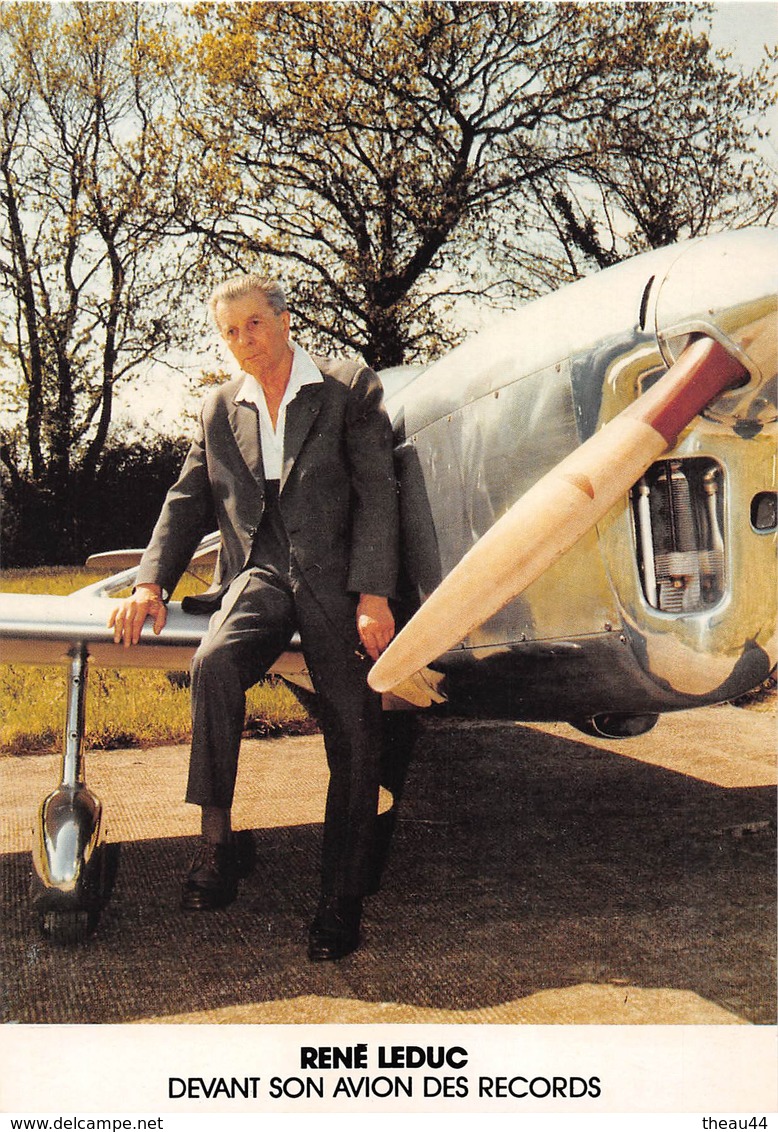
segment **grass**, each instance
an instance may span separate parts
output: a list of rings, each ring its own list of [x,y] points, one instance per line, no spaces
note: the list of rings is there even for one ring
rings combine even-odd
[[[187,743],[191,737],[190,698],[185,682],[161,670],[114,670],[91,668],[87,685],[85,744],[92,749]],[[0,750],[13,754],[61,750],[64,727],[67,679],[65,666],[0,665]],[[247,699],[246,732],[252,735],[310,732],[316,727],[286,685],[276,679],[270,679],[250,689]],[[0,591],[66,594],[100,579],[103,575],[83,569],[43,568],[0,572]]]
[[[82,568],[38,567],[29,569],[16,569],[0,570],[0,591],[19,593],[42,594],[67,594],[105,578],[106,573]]]

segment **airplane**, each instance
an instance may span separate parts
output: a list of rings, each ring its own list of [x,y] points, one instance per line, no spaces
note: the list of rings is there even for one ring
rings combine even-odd
[[[778,490],[776,482],[776,351],[778,235],[766,229],[744,229],[707,236],[644,253],[520,307],[427,367],[396,367],[381,374],[394,431],[402,520],[403,587],[399,608],[401,630],[371,671],[369,679],[387,708],[448,713],[456,717],[568,722],[590,734],[618,739],[646,733],[665,712],[729,701],[765,682],[776,664]],[[116,594],[132,586],[141,550],[94,555],[87,564],[116,572],[67,596],[0,594],[0,660],[5,663],[69,664],[61,783],[41,804],[33,847],[35,869],[33,903],[45,935],[60,943],[84,939],[93,932],[110,890],[110,862],[102,837],[102,807],[85,783],[84,714],[88,666],[184,669],[206,628],[207,616],[185,613],[175,600],[159,637],[146,625],[137,648],[117,646],[106,622]],[[271,669],[310,702],[311,685],[295,640]],[[215,563],[219,536],[205,537],[189,566],[194,573]]]

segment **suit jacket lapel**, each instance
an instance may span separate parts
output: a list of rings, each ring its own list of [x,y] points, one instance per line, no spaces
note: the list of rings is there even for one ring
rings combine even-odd
[[[264,487],[264,470],[262,458],[257,411],[253,406],[242,402],[237,403],[231,402],[229,406],[229,420],[241,455],[251,473],[259,485]]]
[[[321,408],[324,387],[323,383],[304,385],[287,407],[284,437],[284,449],[280,488],[282,490],[297,459],[307,436]]]

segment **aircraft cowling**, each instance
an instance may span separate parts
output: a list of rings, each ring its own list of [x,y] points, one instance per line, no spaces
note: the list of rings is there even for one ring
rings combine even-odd
[[[747,370],[718,343],[707,337],[691,341],[675,364],[651,388],[536,483],[486,533],[445,578],[375,664],[368,680],[375,691],[387,692],[450,649],[519,594],[601,520],[656,459],[672,444],[685,426],[724,389],[745,382]]]
[[[514,718],[572,718],[594,711],[660,711],[729,699],[765,679],[776,659],[775,558],[777,496],[775,489],[775,265],[778,259],[775,233],[747,230],[705,238],[642,255],[520,309],[428,369],[406,392],[394,411],[403,499],[409,499],[406,552],[413,593],[422,604],[501,515],[553,465],[548,453],[569,453],[649,389],[694,335],[705,332],[740,361],[748,377],[707,404],[666,456],[682,459],[677,479],[691,481],[700,526],[714,524],[713,547],[702,534],[697,556],[704,569],[719,556],[712,587],[695,610],[654,601],[643,592],[647,563],[639,545],[637,492],[616,505],[538,581],[434,663],[448,676],[444,687],[462,714],[488,711]],[[661,458],[646,474],[655,480],[666,464]],[[706,301],[706,282],[715,282]]]
[[[649,278],[644,295],[645,321],[655,334],[663,363],[671,365],[693,336],[702,333],[718,341],[745,367],[749,379],[722,393],[705,406],[668,455],[651,467],[630,495],[629,507],[611,512],[598,526],[599,545],[618,601],[618,619],[626,645],[655,684],[682,698],[699,697],[699,702],[721,702],[763,682],[776,662],[778,606],[776,570],[776,413],[778,234],[765,230],[743,230],[681,246],[665,271]],[[657,375],[649,369],[635,380],[622,374],[603,390],[602,417],[613,416]]]

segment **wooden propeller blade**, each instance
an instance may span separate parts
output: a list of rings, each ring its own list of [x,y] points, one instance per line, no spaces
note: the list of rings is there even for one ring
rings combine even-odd
[[[651,388],[538,481],[489,529],[445,578],[372,667],[368,680],[374,691],[387,692],[464,639],[519,594],[588,532],[628,491],[706,404],[728,387],[742,383],[748,376],[744,368],[714,340],[704,337],[690,343],[676,362]]]

